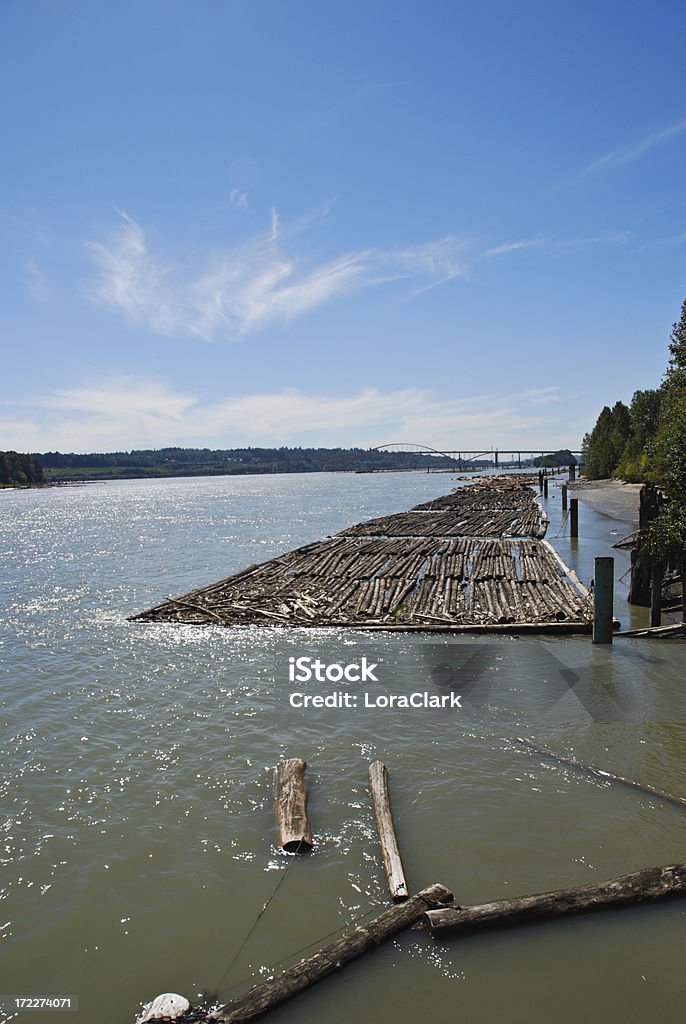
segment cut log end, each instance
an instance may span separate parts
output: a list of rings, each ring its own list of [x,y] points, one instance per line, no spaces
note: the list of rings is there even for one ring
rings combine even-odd
[[[296,839],[291,839],[286,841],[281,844],[281,848],[286,852],[291,853],[309,852],[313,847],[313,837],[308,833]]]

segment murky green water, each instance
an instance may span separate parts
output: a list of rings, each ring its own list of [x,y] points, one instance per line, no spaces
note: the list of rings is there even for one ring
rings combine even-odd
[[[644,866],[686,860],[686,812],[551,763],[516,746],[515,737],[524,735],[607,769],[686,796],[686,646],[634,640],[594,649],[587,638],[485,638],[157,626],[127,623],[130,613],[360,520],[404,509],[450,488],[450,476],[414,474],[326,475],[121,482],[0,494],[2,798],[2,856],[0,993],[78,995],[80,1011],[57,1019],[116,1024],[133,1020],[140,1002],[168,989],[194,998],[205,988],[230,997],[232,987],[385,904],[385,887],[366,786],[367,765],[377,756],[387,763],[400,844],[410,887],[441,880],[465,903],[599,880]],[[436,943],[422,933],[410,931],[272,1015],[275,1022],[372,1020],[405,1024],[424,1018],[480,1022],[683,1021],[686,983],[683,967],[686,903],[675,903]],[[379,665],[379,682],[349,687],[356,693],[449,692],[450,677],[462,696],[462,710],[294,709],[290,692],[331,693],[339,684],[289,684],[288,657],[308,656],[328,662],[357,661],[364,655]],[[274,848],[272,770],[283,755],[307,759],[316,850],[297,861]],[[588,583],[593,559],[628,529],[581,506],[582,537],[574,549],[562,530],[558,491],[551,488],[549,538]],[[228,978],[225,969],[288,865],[290,872]],[[629,622],[623,582],[617,587],[619,618]],[[618,578],[628,567],[627,555],[615,551]],[[16,1019],[43,1022],[51,1017],[27,1012]]]

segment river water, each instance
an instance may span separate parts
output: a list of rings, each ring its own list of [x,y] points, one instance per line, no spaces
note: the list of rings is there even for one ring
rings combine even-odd
[[[515,744],[520,735],[664,790],[686,795],[686,648],[680,643],[617,639],[612,647],[593,647],[587,637],[456,637],[254,628],[186,627],[126,622],[134,612],[366,518],[399,511],[450,489],[447,474],[307,475],[131,481],[0,493],[2,850],[0,994],[78,996],[79,1011],[57,1019],[116,1024],[133,1021],[141,1001],[175,990],[194,1000],[205,989],[229,998],[256,977],[386,904],[385,884],[366,785],[368,763],[378,757],[387,764],[397,830],[410,889],[440,880],[465,904],[596,881],[649,865],[686,860],[686,811],[552,762]],[[684,1020],[686,906],[679,902],[440,942],[410,930],[273,1014],[275,1024],[309,1021],[450,1022],[680,1022]],[[351,693],[460,693],[462,709],[292,708],[288,694],[344,691],[342,684],[288,682],[289,657],[377,664],[378,682],[346,685]],[[282,756],[307,759],[315,850],[299,858],[276,851],[273,815],[273,767]],[[594,555],[615,553],[617,578],[628,568],[628,558],[608,546],[630,529],[581,505],[581,539],[572,545],[561,517],[558,489],[551,487],[549,539],[588,584]],[[280,880],[278,891],[228,975],[227,968]],[[617,584],[617,613],[627,625],[626,581]],[[46,1021],[46,1014],[5,1012],[4,1020]]]

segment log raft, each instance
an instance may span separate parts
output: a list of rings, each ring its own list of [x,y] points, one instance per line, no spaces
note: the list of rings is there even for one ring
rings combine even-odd
[[[311,986],[383,942],[419,921],[425,911],[431,907],[451,902],[454,894],[438,883],[428,887],[406,901],[387,910],[366,925],[355,929],[289,969],[259,985],[214,1011],[206,1019],[209,1024],[236,1024],[249,1021]]]
[[[543,537],[547,523],[530,486],[534,478],[504,477],[481,481],[397,515],[386,516],[353,526],[327,539],[307,545],[132,616],[132,620],[220,625],[333,626],[361,629],[471,631],[591,632],[592,602],[586,589]]]
[[[386,766],[381,761],[375,761],[370,765],[368,774],[370,791],[375,819],[380,842],[383,861],[391,896],[394,902],[399,902],[407,899],[409,895],[405,879],[393,821],[388,788],[388,774]]]
[[[603,882],[465,907],[454,907],[430,910],[424,914],[423,920],[434,937],[461,931],[469,932],[484,928],[518,925],[565,915],[615,908],[631,904],[657,901],[686,895],[686,863],[662,867],[650,867]]]
[[[308,796],[305,776],[306,762],[298,758],[291,758],[279,763],[275,771],[275,805],[279,846],[287,852],[297,852],[309,850],[315,845],[309,824],[307,805]]]

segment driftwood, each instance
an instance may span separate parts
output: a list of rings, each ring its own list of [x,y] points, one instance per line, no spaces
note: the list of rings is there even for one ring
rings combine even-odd
[[[380,842],[383,861],[391,896],[395,903],[409,898],[406,884],[393,821],[388,790],[388,773],[384,764],[376,760],[369,766],[369,785],[376,824]]]
[[[657,789],[647,784],[616,775],[606,771],[581,762],[571,757],[559,754],[543,746],[538,745],[527,739],[517,737],[516,742],[520,745],[561,763],[585,772],[599,778],[624,785],[641,791],[651,796],[686,808],[686,798],[673,795]]]
[[[355,929],[318,952],[273,978],[256,986],[209,1015],[206,1021],[232,1024],[248,1021],[304,990],[386,940],[416,923],[430,906],[449,903],[453,898],[452,892],[440,884],[434,884],[402,903],[387,910],[366,925]]]
[[[427,911],[423,918],[433,937],[460,930],[471,931],[481,928],[511,926],[564,915],[612,908],[628,904],[654,901],[686,895],[686,863],[668,866],[646,868],[604,882],[466,907],[452,907]]]
[[[313,845],[313,839],[309,824],[307,812],[307,785],[305,779],[306,761],[294,758],[280,762],[275,771],[275,805],[279,845],[285,850],[290,852],[311,849]]]

